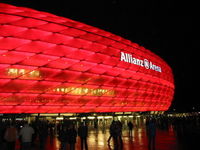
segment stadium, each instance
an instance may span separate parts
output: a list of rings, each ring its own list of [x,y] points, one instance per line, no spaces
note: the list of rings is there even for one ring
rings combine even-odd
[[[161,58],[146,48],[114,34],[86,24],[66,18],[28,8],[14,6],[6,4],[0,3],[0,113],[6,114],[11,113],[90,113],[129,112],[166,111],[170,107],[174,94],[174,79],[172,70],[168,64]]]

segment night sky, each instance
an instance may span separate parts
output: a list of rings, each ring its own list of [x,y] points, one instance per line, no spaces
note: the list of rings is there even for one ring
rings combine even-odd
[[[196,23],[198,19],[195,13],[195,4],[188,3],[182,1],[172,0],[168,0],[164,1],[160,0],[56,0],[52,1],[34,0],[0,0],[2,2],[19,6],[29,7],[41,11],[49,12],[59,16],[66,17],[90,25],[103,29],[130,40],[150,50],[165,60],[169,64],[173,71],[175,80],[175,91],[174,100],[170,109],[171,110],[175,110],[179,112],[194,111],[200,111],[200,106],[198,94],[199,90],[198,84],[199,80],[198,73],[198,62],[197,39],[195,35],[197,27]]]

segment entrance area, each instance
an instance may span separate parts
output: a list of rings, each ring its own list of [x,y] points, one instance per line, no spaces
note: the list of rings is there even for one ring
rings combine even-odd
[[[118,147],[118,150],[148,150],[148,140],[147,128],[146,123],[148,118],[156,118],[156,131],[155,146],[156,150],[187,150],[192,149],[192,146],[195,146],[196,140],[200,138],[199,125],[199,119],[193,120],[194,118],[190,116],[171,115],[144,113],[137,113],[127,112],[125,113],[99,113],[77,114],[68,114],[70,113],[62,114],[1,114],[0,119],[1,142],[0,143],[1,150],[6,150],[6,141],[2,138],[4,137],[3,133],[8,126],[10,122],[15,122],[15,126],[17,127],[18,131],[24,126],[24,122],[28,121],[35,131],[31,145],[31,150],[41,150],[40,146],[41,142],[38,133],[40,123],[45,123],[48,133],[44,146],[43,150],[61,150],[61,141],[59,136],[62,131],[63,126],[69,124],[73,124],[78,133],[78,129],[82,122],[86,123],[88,127],[88,131],[87,142],[89,150],[115,150],[115,142],[112,136],[110,142],[108,142],[110,135],[110,127],[113,121],[120,121],[122,125],[121,140],[122,138],[122,147]],[[81,141],[80,136],[77,135],[76,139],[75,148],[77,150],[81,150]],[[19,137],[16,142],[16,150],[20,150],[21,145]],[[128,125],[129,121],[133,123],[133,129],[130,135],[130,131]],[[68,143],[66,149],[69,149],[69,145]],[[192,145],[189,143],[193,143]]]

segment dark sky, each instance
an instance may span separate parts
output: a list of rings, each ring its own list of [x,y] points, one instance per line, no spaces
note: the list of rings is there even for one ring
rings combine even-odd
[[[4,2],[18,6],[23,6],[33,8],[42,11],[44,11],[85,23],[100,28],[118,35],[130,40],[150,50],[164,59],[172,68],[175,80],[175,91],[174,100],[170,110],[176,109],[176,110],[181,112],[185,111],[200,110],[200,105],[198,95],[198,86],[199,78],[197,73],[198,69],[198,56],[196,48],[198,43],[195,35],[197,27],[196,23],[198,19],[195,14],[195,4],[176,0],[164,0],[166,1],[158,0],[70,0],[49,0],[44,2],[43,0],[0,0],[0,2]]]

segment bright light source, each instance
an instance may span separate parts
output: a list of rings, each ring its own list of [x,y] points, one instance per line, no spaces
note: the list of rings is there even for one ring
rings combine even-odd
[[[103,118],[108,119],[114,118],[111,116],[106,116]]]
[[[76,117],[71,117],[68,119],[72,120],[76,120],[78,118]]]
[[[128,116],[129,118],[133,118],[133,116]]]
[[[86,117],[89,119],[95,119],[95,117],[91,116]]]
[[[103,119],[105,117],[101,116],[96,117],[99,119]]]
[[[56,120],[63,120],[63,117],[56,117]]]

